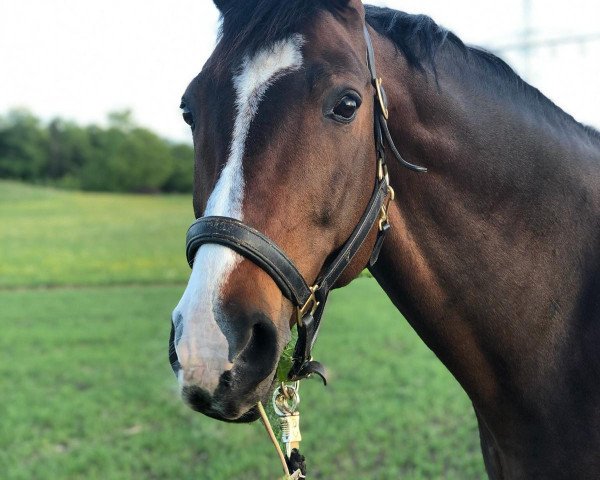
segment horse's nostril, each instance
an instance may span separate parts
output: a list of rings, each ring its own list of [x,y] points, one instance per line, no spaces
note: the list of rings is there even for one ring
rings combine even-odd
[[[248,342],[240,353],[239,358],[246,366],[246,368],[250,368],[258,373],[264,373],[265,376],[269,374],[276,360],[277,352],[277,330],[271,321],[265,316],[261,314],[259,319],[252,327]]]
[[[211,406],[211,397],[209,393],[205,390],[199,387],[195,386],[187,386],[182,389],[182,396],[192,409],[201,412],[208,410]]]
[[[274,333],[274,329],[270,322],[268,324],[263,322],[264,323],[258,323],[253,326],[252,331],[251,342],[253,343],[254,349],[261,351],[268,347],[277,338],[273,335]]]

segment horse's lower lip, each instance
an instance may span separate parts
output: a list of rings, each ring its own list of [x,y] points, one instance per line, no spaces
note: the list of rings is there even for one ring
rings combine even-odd
[[[200,389],[194,388],[182,390],[182,397],[185,403],[193,410],[203,414],[211,418],[226,422],[243,423],[247,423],[255,420],[260,416],[256,404],[248,409],[247,405],[242,405],[221,398],[215,402],[207,393]]]
[[[258,419],[260,415],[257,407],[253,405],[249,410],[242,414],[234,418],[229,418],[222,415],[221,413],[213,411],[214,410],[208,411],[200,412],[209,417],[217,420],[229,423],[249,423],[253,422]]]
[[[239,419],[233,420],[237,423],[249,423],[254,421],[258,419],[260,416],[257,406],[253,406],[247,411],[238,418]]]

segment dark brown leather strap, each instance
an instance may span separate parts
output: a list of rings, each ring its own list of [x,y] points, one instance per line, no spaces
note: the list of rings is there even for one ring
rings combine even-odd
[[[378,182],[364,214],[352,233],[335,257],[322,270],[316,282],[318,288],[315,292],[316,301],[320,303],[314,313],[307,312],[298,326],[298,337],[293,356],[293,363],[287,378],[293,381],[299,380],[307,377],[314,373],[318,374],[326,385],[326,374],[323,365],[313,360],[311,356],[311,352],[318,335],[322,317],[330,290],[357,254],[377,220],[382,206],[388,193],[387,177],[378,181]]]
[[[327,264],[316,283],[319,285],[319,290],[329,291],[360,249],[379,216],[381,208],[388,192],[388,186],[387,179],[385,178],[378,182],[364,214],[352,233],[334,259]]]
[[[193,223],[188,230],[186,238],[186,253],[188,264],[192,267],[196,253],[202,244],[210,243],[223,245],[228,247],[252,261],[264,270],[270,275],[286,297],[295,305],[304,305],[311,295],[311,291],[302,276],[293,263],[281,249],[270,239],[258,231],[233,218],[215,216],[201,217]]]

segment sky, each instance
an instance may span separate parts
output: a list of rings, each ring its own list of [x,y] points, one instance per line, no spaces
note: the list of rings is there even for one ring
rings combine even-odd
[[[131,109],[137,122],[174,141],[191,141],[189,129],[182,121],[179,109],[180,98],[187,85],[198,72],[214,48],[218,24],[218,12],[210,0],[0,0],[0,114],[13,107],[25,107],[45,120],[58,116],[82,123],[102,123],[109,111]],[[598,87],[600,70],[600,2],[596,0],[452,0],[389,0],[369,2],[413,13],[423,13],[432,16],[437,22],[453,31],[467,43],[479,45],[497,51],[527,80],[580,121],[600,128],[600,95]],[[531,39],[542,40],[590,34],[596,35],[594,41],[558,45],[548,48],[534,48],[528,58],[518,50],[504,49],[522,40],[526,26],[524,10],[529,1]]]

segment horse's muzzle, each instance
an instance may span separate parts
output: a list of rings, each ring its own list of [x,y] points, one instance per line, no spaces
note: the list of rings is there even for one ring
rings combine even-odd
[[[231,422],[249,422],[258,418],[258,412],[255,407],[258,401],[263,401],[267,399],[273,385],[277,363],[280,353],[277,329],[269,317],[261,313],[256,313],[244,317],[238,313],[235,320],[231,320],[229,327],[234,327],[228,333],[230,369],[218,372],[212,371],[205,366],[210,364],[210,359],[199,358],[190,363],[178,358],[175,343],[177,339],[176,328],[172,329],[169,341],[169,360],[175,374],[179,377],[183,401],[194,410],[216,419]],[[219,375],[212,383],[212,388],[203,387],[203,374],[214,376]]]

